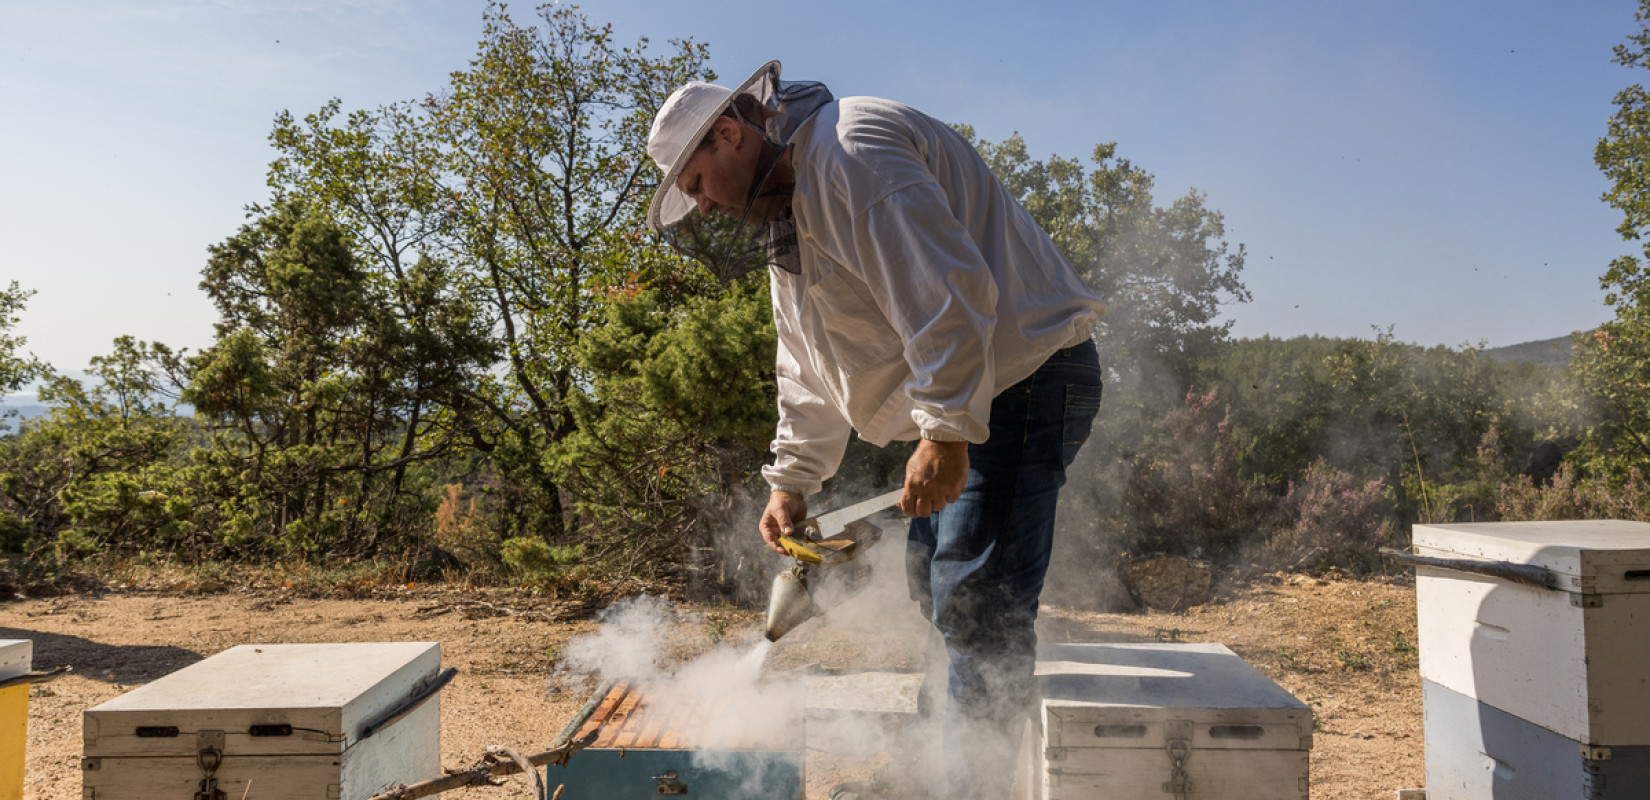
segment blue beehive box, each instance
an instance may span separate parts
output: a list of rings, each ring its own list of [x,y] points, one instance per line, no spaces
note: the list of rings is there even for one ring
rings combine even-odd
[[[1606,746],[1585,744],[1424,679],[1427,793],[1430,800],[1626,800],[1650,797],[1650,746]]]
[[[764,697],[760,723],[738,725],[739,708],[729,708],[730,698],[686,698],[674,693],[653,698],[645,688],[621,682],[600,691],[563,733],[575,740],[594,733],[596,742],[570,759],[566,767],[546,766],[546,786],[565,786],[568,797],[620,800],[681,796],[727,800],[803,800],[804,785],[801,706],[776,707],[771,696]]]

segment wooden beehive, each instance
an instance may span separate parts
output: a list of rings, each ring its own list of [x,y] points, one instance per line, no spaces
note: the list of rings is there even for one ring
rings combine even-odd
[[[83,712],[83,797],[92,800],[190,797],[203,790],[245,800],[325,799],[364,800],[394,785],[430,779],[440,774],[440,651],[438,643],[362,643],[340,644],[240,645]]]
[[[803,795],[803,748],[800,704],[764,692],[760,724],[741,725],[741,697],[725,694],[714,697],[689,696],[625,682],[602,688],[586,708],[588,713],[572,721],[567,728],[578,739],[595,732],[596,740],[562,767],[547,767],[547,786],[565,785],[568,796],[631,800],[677,794],[726,800],[800,800]]]
[[[1312,713],[1308,707],[1220,644],[1053,644],[1038,648],[1037,671],[1041,694],[1041,765],[1033,764],[1043,800],[1149,800],[1179,796],[1206,800],[1303,799],[1309,796],[1309,759],[1313,735]]]
[[[21,800],[23,784],[28,711],[29,683],[22,683],[0,689],[0,800]],[[0,682],[18,678],[30,673],[32,662],[32,642],[28,640],[0,640]]]
[[[1416,525],[1412,531],[1416,554],[1439,561],[1416,568],[1417,612],[1424,702],[1428,796],[1437,800],[1476,800],[1487,797],[1532,800],[1560,797],[1637,798],[1650,794],[1650,635],[1650,524],[1617,520]],[[1519,569],[1517,576],[1495,570]]]

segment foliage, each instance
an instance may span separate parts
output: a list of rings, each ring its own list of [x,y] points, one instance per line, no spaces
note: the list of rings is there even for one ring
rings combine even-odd
[[[570,568],[582,561],[585,555],[583,546],[567,546],[553,547],[536,537],[515,537],[504,541],[502,548],[502,561],[517,577],[525,582],[540,585],[552,583],[567,574]]]
[[[574,508],[590,522],[588,539],[596,552],[624,552],[624,569],[656,569],[678,559],[695,531],[704,536],[704,518],[722,519],[738,488],[753,479],[774,425],[777,401],[772,376],[775,336],[762,284],[750,278],[719,295],[697,298],[672,311],[652,291],[609,305],[606,322],[587,333],[579,349],[580,363],[594,378],[589,388],[576,394],[573,409],[578,428],[550,452],[549,467],[580,499]]]
[[[1109,310],[1096,335],[1102,362],[1119,380],[1113,381],[1131,398],[1138,394],[1161,409],[1185,393],[1186,367],[1226,338],[1231,321],[1218,321],[1221,306],[1250,299],[1240,277],[1246,259],[1243,245],[1228,245],[1223,215],[1205,206],[1205,197],[1195,190],[1165,206],[1154,205],[1154,176],[1118,155],[1115,142],[1095,146],[1088,168],[1076,160],[1055,155],[1042,162],[1032,159],[1018,133],[999,144],[979,140],[966,126],[962,129],[1006,187],[1023,204],[1093,290],[1108,303]]]
[[[576,431],[570,398],[590,376],[581,374],[574,348],[603,315],[608,298],[648,286],[670,299],[694,293],[707,285],[643,232],[642,214],[654,174],[643,147],[652,115],[670,89],[692,78],[707,78],[704,47],[675,41],[666,56],[651,56],[645,39],[630,48],[616,44],[610,27],[594,26],[572,6],[545,5],[531,28],[517,25],[498,2],[485,11],[484,37],[467,69],[454,72],[447,90],[413,101],[341,116],[337,100],[301,120],[281,114],[271,138],[280,154],[269,172],[277,197],[300,197],[319,203],[354,234],[358,257],[386,278],[396,318],[416,324],[421,311],[399,297],[406,263],[438,261],[458,300],[496,340],[498,361],[464,372],[442,407],[502,476],[497,508],[510,535],[534,533],[555,542],[569,539],[563,487],[545,469],[540,455]]]
[[[112,354],[91,359],[89,386],[62,376],[51,376],[38,393],[42,401],[53,406],[48,415],[26,422],[17,434],[0,440],[0,515],[9,518],[6,549],[39,551],[40,546],[57,544],[50,552],[38,552],[41,557],[77,558],[107,548],[123,548],[178,535],[194,509],[174,489],[188,422],[177,417],[163,396],[162,376],[153,365],[172,357],[170,349],[124,337],[116,338]]]
[[[1542,483],[1523,475],[1502,488],[1497,510],[1501,518],[1507,520],[1551,520],[1612,519],[1650,521],[1650,482],[1636,470],[1630,470],[1621,482],[1584,479],[1573,464],[1564,464],[1550,482]]]
[[[1231,445],[1229,409],[1211,393],[1187,396],[1183,405],[1172,410],[1150,436],[1140,454],[1133,459],[1124,497],[1126,543],[1133,552],[1155,552],[1225,559],[1257,536],[1265,519],[1266,497],[1254,483],[1240,473],[1236,451]]]
[[[293,199],[283,200],[221,244],[212,247],[201,285],[221,312],[215,344],[185,361],[188,383],[183,395],[214,434],[184,477],[197,506],[196,525],[227,551],[259,551],[297,556],[373,554],[381,543],[419,531],[432,505],[419,465],[446,458],[465,431],[439,404],[449,396],[454,378],[485,365],[490,349],[472,316],[446,292],[440,268],[427,261],[409,266],[400,284],[379,281],[356,257],[350,234],[320,210]],[[412,293],[425,313],[415,325],[394,315],[395,293]]]
[[[19,390],[43,370],[45,366],[37,360],[18,353],[27,341],[11,332],[20,320],[20,315],[33,291],[23,290],[16,280],[0,291],[0,396]],[[5,419],[0,415],[0,434],[6,430]]]
[[[1263,547],[1264,558],[1271,564],[1286,567],[1319,566],[1338,566],[1367,572],[1378,567],[1377,549],[1394,543],[1395,529],[1389,490],[1381,480],[1361,480],[1320,460],[1310,465],[1298,483],[1291,483],[1282,501],[1288,521],[1266,537]]]
[[[1526,363],[1501,363],[1483,357],[1477,348],[1420,347],[1397,342],[1383,331],[1370,341],[1316,337],[1246,339],[1229,342],[1197,365],[1196,383],[1220,392],[1232,405],[1233,440],[1244,474],[1281,494],[1318,461],[1359,481],[1380,481],[1392,491],[1393,512],[1401,521],[1464,521],[1493,518],[1496,489],[1513,473],[1546,478],[1557,465],[1557,454],[1569,449],[1582,429],[1583,419],[1576,411],[1573,384],[1561,373]]]
[[[1650,359],[1650,274],[1645,266],[1650,246],[1644,235],[1650,228],[1650,113],[1650,92],[1636,83],[1620,91],[1615,98],[1616,111],[1595,151],[1595,161],[1611,184],[1603,198],[1624,214],[1617,229],[1625,241],[1639,242],[1640,255],[1625,255],[1614,260],[1601,278],[1607,304],[1615,309],[1615,318],[1588,335],[1579,335],[1573,369],[1595,403],[1601,420],[1589,432],[1576,460],[1586,471],[1619,482],[1632,472],[1650,467]],[[1650,0],[1642,0],[1636,17],[1640,28],[1614,50],[1614,61],[1629,68],[1650,67]]]

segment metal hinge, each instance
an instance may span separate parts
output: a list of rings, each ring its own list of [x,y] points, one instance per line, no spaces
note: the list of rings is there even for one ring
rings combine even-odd
[[[1574,607],[1589,609],[1598,608],[1602,607],[1604,598],[1602,594],[1592,594],[1570,593],[1570,604]]]
[[[1601,761],[1610,760],[1612,756],[1612,749],[1609,747],[1597,746],[1582,744],[1579,747],[1581,757],[1585,760],[1596,761]]]

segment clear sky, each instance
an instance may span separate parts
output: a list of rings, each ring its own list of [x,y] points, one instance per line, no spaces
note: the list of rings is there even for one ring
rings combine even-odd
[[[1247,244],[1251,303],[1226,309],[1238,334],[1366,336],[1391,325],[1399,339],[1426,344],[1507,344],[1568,334],[1608,319],[1596,278],[1626,248],[1614,231],[1619,216],[1599,199],[1606,186],[1591,159],[1618,90],[1641,77],[1610,62],[1611,48],[1635,29],[1631,0],[1374,0],[1267,2],[1069,0],[1065,2],[694,0],[594,0],[580,6],[593,21],[612,23],[620,43],[688,37],[709,43],[713,67],[731,84],[771,57],[784,61],[786,77],[823,80],[839,95],[868,94],[896,98],[997,141],[1019,130],[1034,154],[1086,157],[1096,143],[1117,141],[1120,155],[1155,174],[1161,204],[1196,188],[1226,217],[1230,241]],[[458,0],[0,0],[0,278],[37,291],[19,327],[31,350],[61,369],[79,369],[122,333],[194,349],[210,344],[214,311],[197,285],[207,246],[236,232],[248,203],[264,200],[271,120],[284,108],[302,116],[336,96],[349,108],[370,108],[436,91],[476,52],[484,3]],[[510,10],[524,24],[533,7],[521,3]]]

